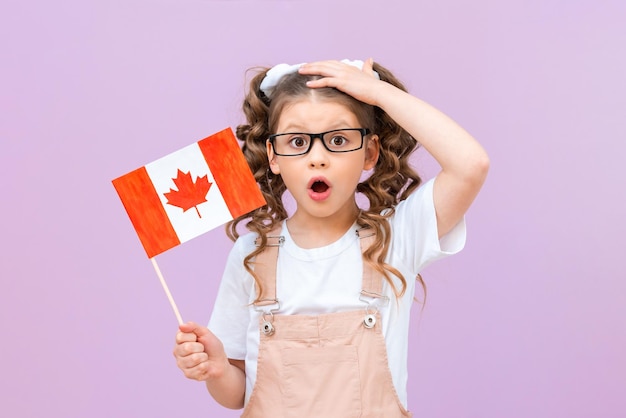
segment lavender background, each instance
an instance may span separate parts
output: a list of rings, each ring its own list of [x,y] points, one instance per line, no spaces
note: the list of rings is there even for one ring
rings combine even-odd
[[[6,417],[105,417],[240,416],[216,405],[199,383],[186,380],[175,365],[171,352],[177,322],[110,182],[113,178],[228,126],[238,125],[246,67],[284,62],[373,57],[403,78],[411,92],[443,109],[476,136],[489,151],[493,165],[486,186],[467,216],[469,237],[465,252],[431,267],[424,274],[429,286],[428,304],[422,314],[414,308],[409,385],[410,406],[417,417],[626,417],[626,291],[624,199],[626,136],[626,3],[620,0],[340,1],[77,0],[53,1],[3,0],[0,6],[1,99],[0,118],[0,176],[2,183],[0,274],[0,415]],[[207,323],[230,242],[219,228],[157,258],[185,319]],[[437,173],[431,159],[421,151],[414,159],[426,179]]]

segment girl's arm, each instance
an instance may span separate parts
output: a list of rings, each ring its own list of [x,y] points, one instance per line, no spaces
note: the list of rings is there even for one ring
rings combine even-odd
[[[188,378],[205,382],[209,392],[216,401],[227,408],[236,409],[242,408],[244,404],[245,386],[244,360],[232,360],[228,359],[220,340],[205,327],[190,322],[180,326],[180,330],[176,336],[176,345],[173,352],[178,366]]]
[[[377,105],[414,137],[437,161],[442,169],[435,179],[433,194],[439,237],[444,236],[459,222],[468,209],[484,183],[489,167],[489,159],[484,149],[470,134],[450,118],[429,104],[385,82],[378,93]]]
[[[434,203],[437,216],[437,225],[440,238],[446,234],[460,221],[478,193],[486,177],[490,161],[485,151],[474,138],[450,118],[427,103],[389,84],[374,78],[372,70],[373,62],[370,58],[364,63],[363,70],[335,61],[318,62],[305,65],[299,71],[304,74],[318,74],[325,77],[308,83],[311,88],[334,87],[366,103],[380,107],[395,121],[414,137],[438,162],[442,168],[435,181],[434,188]]]

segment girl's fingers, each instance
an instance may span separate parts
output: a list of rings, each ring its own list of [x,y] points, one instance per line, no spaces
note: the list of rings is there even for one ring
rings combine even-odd
[[[176,343],[179,344],[186,342],[193,342],[197,341],[197,337],[196,334],[192,333],[187,333],[179,331],[176,334]]]
[[[224,361],[221,361],[222,357],[225,359],[225,354],[220,340],[205,327],[192,323],[188,323],[180,326],[180,330],[176,335],[176,344],[173,351],[177,366],[181,369],[186,377],[195,380],[202,381],[215,376],[219,376],[224,371]]]
[[[327,60],[329,61],[318,61],[304,64],[300,67],[299,71],[309,74],[321,71],[334,69],[341,68],[344,64],[338,61]]]
[[[320,75],[322,78],[308,82],[307,85],[312,88],[329,87],[337,88],[350,94],[352,90],[362,90],[363,86],[370,85],[371,81],[376,80],[373,69],[373,61],[370,57],[364,64],[362,69],[348,64],[337,61],[327,61],[308,64],[303,65],[299,70],[301,74],[310,75]]]
[[[373,58],[369,57],[364,63],[363,68],[363,72],[364,72],[370,75],[374,76],[374,72],[373,67],[374,62]]]
[[[341,72],[346,70],[347,65],[343,63],[330,61],[322,61],[320,62],[316,62],[303,65],[299,70],[300,74],[311,75],[319,75],[325,77],[335,77],[341,74]],[[352,67],[353,69],[358,71],[357,67]]]
[[[190,370],[196,368],[203,363],[208,362],[208,355],[205,353],[196,353],[183,357],[178,358],[177,361],[178,366],[183,370]]]
[[[175,346],[173,353],[175,357],[180,358],[188,356],[197,353],[204,353],[204,347],[201,343],[193,342],[184,342]]]
[[[177,365],[183,372],[185,376],[191,379],[202,381],[217,376],[223,375],[224,370],[223,365],[217,362],[211,361],[206,353],[197,353],[183,358],[177,359]]]
[[[324,78],[309,81],[306,83],[308,87],[313,88],[332,87],[337,88],[338,86],[337,79],[332,78],[328,77],[324,77]]]
[[[183,370],[184,374],[187,378],[199,381],[203,381],[206,380],[207,371],[203,368],[196,368],[198,369],[187,370]]]
[[[300,73],[310,75],[314,74],[326,77],[333,76],[347,75],[359,73],[364,73],[373,77],[373,58],[368,58],[364,63],[362,69],[339,61],[321,61],[304,64],[299,70]]]
[[[323,76],[316,80],[308,81],[307,86],[311,88],[324,88],[326,87],[335,88],[363,102],[373,105],[377,105],[377,99],[380,95],[380,88],[381,84],[379,80],[375,75],[373,69],[373,61],[370,57],[363,65],[362,69],[349,64],[338,61],[323,61],[303,65],[299,70],[301,74],[313,75],[312,74]]]

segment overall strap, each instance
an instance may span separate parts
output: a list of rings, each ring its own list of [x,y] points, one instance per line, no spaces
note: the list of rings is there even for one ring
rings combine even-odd
[[[364,297],[378,299],[388,299],[387,296],[383,295],[383,275],[370,266],[369,263],[363,262],[363,272],[361,296]],[[361,251],[363,254],[374,242],[377,234],[370,228],[361,228],[356,231],[360,241]],[[378,256],[378,251],[374,258]]]
[[[284,236],[281,235],[283,225],[279,225],[267,234],[267,243],[265,249],[255,257],[254,266],[254,270],[262,287],[262,292],[259,296],[258,301],[254,303],[254,307],[263,308],[266,310],[276,310],[279,308],[273,309],[267,309],[272,305],[279,306],[279,302],[276,296],[276,272],[278,253],[278,248],[284,244]],[[260,238],[256,238],[255,244],[260,247]]]

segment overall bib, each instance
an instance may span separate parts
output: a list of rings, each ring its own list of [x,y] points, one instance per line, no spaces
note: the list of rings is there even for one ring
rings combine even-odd
[[[265,314],[259,320],[260,338],[256,381],[250,398],[241,418],[350,418],[354,417],[375,418],[388,418],[411,417],[410,413],[403,407],[396,393],[388,365],[387,351],[382,331],[382,321],[373,301],[387,299],[382,293],[383,277],[363,262],[363,285],[360,299],[364,302],[363,310],[315,315],[279,315],[280,306],[276,296],[276,266],[279,248],[284,239],[279,229],[271,232],[265,251],[256,257],[255,268],[262,285],[264,298],[254,305]],[[360,238],[362,252],[367,249],[373,239],[371,235]]]

